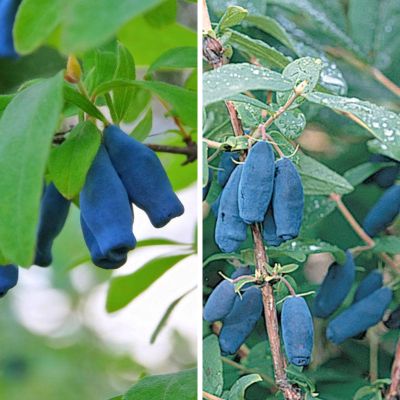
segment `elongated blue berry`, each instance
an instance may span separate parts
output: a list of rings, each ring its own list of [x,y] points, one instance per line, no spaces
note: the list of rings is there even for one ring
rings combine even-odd
[[[263,221],[271,200],[274,186],[275,168],[275,157],[271,145],[266,142],[257,142],[250,150],[244,164],[239,186],[239,215],[246,223],[251,224]]]
[[[50,183],[45,189],[41,202],[39,223],[37,233],[36,254],[34,264],[41,266],[47,266],[51,264],[52,260],[52,246],[55,239],[61,231],[67,218],[70,206],[70,201],[64,198],[58,191],[53,183]]]
[[[85,184],[80,195],[81,221],[82,230],[94,264],[103,268],[116,268],[124,264],[127,252],[135,247],[136,241],[132,232],[133,214],[126,190],[113,167],[105,147],[101,145],[87,176]]]
[[[313,323],[311,314],[307,304],[303,297],[291,296],[285,300],[283,304],[281,318],[282,332],[285,350],[290,363],[299,366],[305,366],[310,363],[313,346]]]
[[[104,132],[104,142],[113,165],[124,185],[128,194],[130,201],[146,212],[153,226],[157,227],[161,227],[167,224],[170,220],[183,214],[184,208],[182,204],[174,192],[167,175],[159,159],[155,153],[145,145],[124,133],[120,128],[114,125],[109,125]]]
[[[327,318],[339,308],[349,292],[354,281],[355,275],[355,264],[351,253],[347,249],[346,254],[346,262],[342,265],[335,262],[330,266],[326,275],[318,291],[314,302],[313,313],[317,318]]]
[[[385,311],[388,307],[392,299],[392,290],[387,287],[382,287],[363,299],[353,304],[329,323],[326,334],[328,339],[334,343],[339,344],[343,342],[347,339],[358,335],[382,320]]]
[[[356,291],[354,296],[353,303],[357,302],[364,298],[368,296],[383,285],[383,278],[382,273],[378,270],[373,270],[361,281]]]
[[[225,279],[217,285],[208,298],[206,303],[204,309],[203,315],[205,320],[211,323],[217,321],[221,320],[227,316],[231,310],[233,306],[235,299],[238,295],[235,293],[234,284],[229,281]],[[239,268],[232,274],[231,278],[235,279],[243,275],[246,275],[250,273],[250,269],[248,268]]]
[[[217,179],[219,184],[223,187],[224,187],[228,180],[231,174],[237,165],[234,161],[238,161],[240,156],[238,152],[223,152],[221,155],[220,161],[218,166],[218,170]]]
[[[375,182],[379,187],[384,188],[388,188],[394,184],[400,172],[400,164],[399,162],[388,157],[380,154],[373,154],[370,158],[370,162],[377,163],[387,163],[389,162],[396,163],[396,165],[382,168],[366,180],[367,183],[371,182]]]
[[[265,215],[263,223],[263,238],[267,246],[272,246],[276,247],[280,245],[284,240],[276,235],[276,227],[273,215],[273,212],[271,207],[270,207]]]
[[[284,240],[289,240],[297,237],[299,233],[303,216],[304,202],[304,197],[303,188],[300,176],[291,160],[287,158],[282,158],[276,162],[276,171],[273,196],[272,205],[276,227],[276,233],[278,237]]]
[[[17,284],[18,280],[18,268],[17,266],[12,264],[7,264],[9,265],[4,265],[0,266],[0,297],[2,297],[6,295],[9,290],[13,288]]]
[[[399,329],[400,327],[400,306],[399,306],[391,312],[388,318],[384,321],[384,325],[389,329]]]
[[[12,33],[15,17],[20,1],[21,0],[0,0],[0,57],[14,57],[18,54],[15,52]]]
[[[263,309],[262,295],[260,290],[257,286],[253,286],[243,292],[242,298],[236,296],[232,310],[223,321],[223,325],[219,337],[219,341],[222,354],[226,355],[231,354],[235,354],[253,330],[261,316]]]
[[[222,252],[233,252],[237,250],[242,242],[245,241],[247,232],[247,224],[239,217],[238,200],[238,189],[243,165],[240,165],[235,168],[222,192],[220,203],[218,210],[218,214],[215,231],[215,240]]]
[[[384,194],[380,198],[371,209],[364,220],[363,227],[367,234],[372,237],[376,236],[380,232],[386,229],[394,220],[400,212],[400,185],[395,185],[386,190]]]

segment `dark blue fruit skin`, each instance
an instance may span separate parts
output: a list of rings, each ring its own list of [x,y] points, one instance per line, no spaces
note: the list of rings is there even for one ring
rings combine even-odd
[[[17,56],[14,46],[12,32],[13,27],[16,13],[20,2],[20,0],[0,0],[0,57],[11,57],[13,58]]]
[[[101,145],[87,176],[85,184],[80,195],[81,225],[85,240],[90,251],[93,263],[101,268],[117,268],[125,262],[127,252],[135,247],[136,241],[132,232],[133,216],[132,209],[125,188],[114,169],[105,147]]]
[[[355,303],[368,296],[376,290],[382,287],[383,283],[383,277],[381,273],[377,270],[373,270],[361,281],[356,291],[354,296],[353,303]]]
[[[218,170],[217,179],[219,184],[223,187],[224,187],[228,180],[231,174],[237,165],[232,160],[232,159],[238,161],[240,156],[241,155],[237,152],[223,152],[221,155],[220,161],[218,166]]]
[[[276,227],[276,233],[278,237],[284,240],[294,239],[298,236],[301,226],[303,216],[304,202],[304,197],[303,188],[300,176],[291,160],[287,158],[282,158],[276,162],[276,170],[272,205]]]
[[[120,128],[114,125],[109,125],[104,132],[104,142],[114,167],[125,187],[131,202],[146,212],[153,226],[159,228],[165,226],[170,220],[183,214],[184,208],[182,204],[174,192],[167,175],[160,161],[155,153],[145,145],[124,133]]]
[[[232,310],[223,321],[223,325],[219,337],[219,341],[222,354],[225,355],[235,354],[251,333],[261,316],[263,309],[262,295],[260,290],[257,286],[252,286],[243,293],[242,298],[236,296]]]
[[[382,188],[388,188],[394,184],[400,172],[400,164],[399,162],[388,157],[380,154],[374,154],[370,156],[370,161],[374,163],[378,163],[393,162],[397,164],[397,165],[389,167],[385,167],[378,171],[366,180],[366,183],[374,182]]]
[[[276,227],[274,219],[273,214],[272,208],[270,207],[265,215],[265,217],[263,223],[263,238],[265,242],[268,246],[272,246],[276,247],[280,245],[284,240],[276,235]]]
[[[216,321],[220,321],[228,315],[232,308],[234,304],[235,299],[238,295],[235,293],[234,284],[225,279],[217,285],[208,298],[204,308],[203,316],[205,320],[211,323]],[[243,268],[238,268],[231,276],[232,279],[236,279],[240,276],[250,274],[251,272],[249,267],[245,267]]]
[[[326,334],[328,339],[335,344],[339,344],[343,342],[347,339],[358,335],[381,321],[385,311],[389,305],[392,299],[392,290],[387,287],[382,287],[358,302],[353,304],[329,323]]]
[[[274,187],[275,165],[275,157],[271,145],[266,142],[257,142],[250,150],[244,164],[239,186],[239,215],[246,223],[251,224],[263,221],[272,197]]]
[[[205,200],[207,196],[212,182],[213,176],[213,170],[210,168],[208,168],[208,173],[209,173],[208,177],[208,181],[206,185],[206,186],[203,187],[202,192],[202,197],[203,201]]]
[[[393,310],[386,321],[384,321],[384,325],[389,329],[396,329],[400,328],[400,306],[399,306],[394,310]]]
[[[285,350],[290,363],[299,366],[305,366],[310,363],[313,346],[313,321],[310,311],[306,302],[302,297],[293,296],[286,299],[283,304],[281,316],[282,333]]]
[[[70,206],[70,201],[64,198],[56,188],[54,184],[50,183],[45,189],[41,202],[39,222],[37,233],[36,253],[34,262],[36,265],[45,267],[51,264],[52,260],[52,247],[54,239],[56,238],[61,231],[67,218]]]
[[[238,189],[243,166],[244,165],[240,165],[235,168],[222,192],[220,203],[218,210],[218,214],[215,231],[215,241],[221,251],[227,253],[236,251],[242,242],[246,240],[247,228],[247,224],[239,217],[238,200]]]
[[[371,209],[364,220],[363,227],[367,234],[372,237],[376,236],[380,232],[386,229],[396,218],[400,211],[400,185],[395,185],[385,191],[384,193]]]
[[[9,265],[4,265],[0,266],[0,297],[2,297],[6,295],[8,291],[16,285],[18,281],[18,268],[17,266],[12,264],[7,264]]]
[[[340,265],[335,262],[329,268],[327,274],[318,290],[314,303],[313,310],[313,315],[319,318],[327,318],[339,308],[349,292],[354,281],[355,275],[355,266],[353,258],[350,251],[346,250],[346,260],[344,265]]]

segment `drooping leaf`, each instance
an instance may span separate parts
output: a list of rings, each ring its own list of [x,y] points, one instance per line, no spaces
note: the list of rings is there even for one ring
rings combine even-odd
[[[195,68],[197,65],[197,51],[196,47],[177,47],[167,51],[164,53],[152,63],[147,72],[150,73],[162,69],[174,69]]]
[[[148,136],[152,128],[153,118],[152,108],[150,106],[149,108],[143,117],[133,129],[129,136],[131,136],[140,141],[144,141]]]
[[[42,191],[45,168],[53,135],[57,128],[63,102],[63,77],[61,73],[50,79],[40,81],[17,94],[5,110],[0,121],[0,170],[2,174],[0,185],[2,195],[0,199],[0,240],[3,253],[6,257],[23,266],[27,266],[31,264],[34,252],[36,228],[39,211],[39,204]]]
[[[204,356],[203,361],[203,390],[216,396],[221,396],[223,389],[223,369],[221,357],[221,353],[219,345],[217,335],[210,335],[204,339],[203,344],[203,352]]]
[[[245,392],[248,387],[257,382],[262,381],[262,378],[257,374],[251,374],[242,377],[236,381],[230,390],[228,400],[245,400]]]

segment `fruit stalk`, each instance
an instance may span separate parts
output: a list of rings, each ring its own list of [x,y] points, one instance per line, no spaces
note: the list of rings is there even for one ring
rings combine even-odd
[[[398,396],[400,392],[400,338],[399,340],[396,349],[395,358],[392,366],[391,379],[391,385],[388,392],[386,396],[386,400],[394,400],[398,399]]]

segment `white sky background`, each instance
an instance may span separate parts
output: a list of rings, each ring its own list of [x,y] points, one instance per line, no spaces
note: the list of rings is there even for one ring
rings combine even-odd
[[[80,266],[71,272],[73,285],[82,294],[79,312],[72,312],[68,297],[61,291],[51,287],[50,280],[52,272],[51,268],[32,267],[30,270],[20,269],[20,279],[17,287],[10,292],[11,304],[19,321],[28,329],[37,334],[46,336],[61,337],[67,335],[83,324],[93,329],[103,341],[117,351],[130,353],[136,360],[149,368],[153,373],[170,372],[174,367],[167,362],[171,349],[171,337],[173,330],[177,330],[190,342],[193,354],[191,358],[195,360],[196,348],[196,335],[198,314],[196,310],[196,291],[185,297],[175,309],[166,327],[152,346],[150,342],[150,337],[170,303],[197,284],[198,270],[200,263],[197,256],[192,256],[181,262],[164,275],[129,305],[120,311],[109,315],[105,310],[105,306],[108,283],[98,285],[93,288],[93,276],[92,269],[97,267],[86,265]],[[135,208],[134,234],[138,240],[154,237],[163,237],[182,242],[191,243],[196,229],[197,211],[197,194],[196,184],[177,193],[185,208],[184,215],[171,221],[167,226],[161,229],[153,228],[144,212]],[[167,253],[170,247],[161,247],[141,248],[131,252],[127,264],[115,271],[114,275],[129,274],[157,255]],[[160,132],[175,126],[163,117],[163,112],[158,103],[154,103],[153,108],[154,115],[152,132]]]

